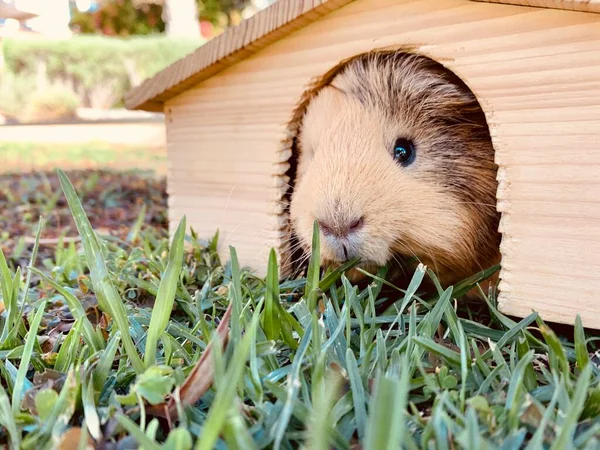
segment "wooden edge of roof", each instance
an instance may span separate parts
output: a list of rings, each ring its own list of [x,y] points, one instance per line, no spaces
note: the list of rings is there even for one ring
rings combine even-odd
[[[280,0],[242,22],[237,26],[229,28],[223,33],[145,81],[126,95],[125,106],[129,109],[139,109],[151,111],[162,112],[164,102],[226,68],[250,56],[290,33],[353,1],[354,0]]]
[[[288,34],[317,20],[332,11],[350,3],[355,0],[279,0],[270,6],[213,39],[193,52],[172,64],[130,91],[125,98],[126,109],[163,112],[164,103],[170,99],[232,65],[252,55]],[[566,10],[584,12],[600,13],[600,0],[471,0],[479,2]]]

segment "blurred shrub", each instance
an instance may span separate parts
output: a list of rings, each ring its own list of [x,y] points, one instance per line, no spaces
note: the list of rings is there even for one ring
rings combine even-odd
[[[37,90],[32,93],[30,97],[22,119],[29,122],[41,122],[59,119],[74,118],[76,115],[76,111],[80,103],[79,98],[69,87],[57,84],[48,87],[42,90]]]
[[[67,40],[20,40],[6,39],[1,42],[5,61],[4,73],[0,79],[0,92],[6,90],[5,82],[15,84],[15,77],[27,81],[30,85],[29,92],[42,91],[51,86],[62,85],[77,95],[81,106],[105,109],[120,105],[126,92],[132,87],[198,47],[203,42],[169,38],[162,36],[134,37],[125,39],[99,36],[78,36]],[[23,106],[24,98],[12,98]]]
[[[31,76],[17,76],[13,73],[9,72],[5,72],[0,75],[0,114],[13,118],[17,118],[24,113],[24,108],[27,104],[30,96],[36,89],[36,85],[35,78]]]

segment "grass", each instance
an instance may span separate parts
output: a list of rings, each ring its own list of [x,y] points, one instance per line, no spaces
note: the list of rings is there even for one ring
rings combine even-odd
[[[18,171],[43,170],[47,168],[58,167],[69,169],[109,168],[121,170],[128,168],[155,169],[162,173],[166,173],[166,152],[161,148],[147,148],[131,145],[116,146],[109,143],[99,142],[92,142],[48,144],[33,142],[0,142],[0,172],[4,173]]]
[[[279,280],[277,256],[272,251],[265,280],[238,265],[235,249],[230,248],[230,262],[222,264],[217,254],[218,236],[205,243],[192,233],[186,236],[184,220],[171,241],[152,227],[141,226],[130,240],[105,239],[95,231],[69,178],[60,172],[60,183],[83,243],[59,245],[61,270],[49,270],[37,260],[35,243],[29,262],[19,266],[0,253],[0,285],[4,308],[0,324],[0,441],[15,449],[85,448],[86,442],[101,448],[132,448],[138,445],[146,449],[291,449],[421,449],[591,449],[600,448],[600,389],[594,338],[588,337],[578,320],[571,341],[560,337],[534,313],[517,322],[497,311],[493,291],[485,295],[484,310],[475,321],[454,295],[478,284],[480,275],[428,298],[419,297],[419,284],[431,273],[420,266],[406,292],[388,286],[383,269],[363,291],[350,283],[341,270],[321,274],[317,262],[319,243],[315,232],[312,260],[306,279]],[[44,228],[40,220],[37,242]]]

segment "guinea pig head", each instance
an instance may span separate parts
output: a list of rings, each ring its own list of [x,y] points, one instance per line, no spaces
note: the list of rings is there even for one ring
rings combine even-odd
[[[321,234],[322,265],[336,264],[358,256],[364,267],[379,267],[393,260],[413,258],[427,265],[447,282],[453,282],[491,264],[498,252],[498,215],[495,207],[496,177],[493,148],[483,112],[474,96],[462,81],[440,64],[420,55],[398,52],[374,53],[360,56],[350,61],[308,104],[299,132],[296,180],[290,206],[292,226],[301,246],[309,250],[314,220],[318,222]]]

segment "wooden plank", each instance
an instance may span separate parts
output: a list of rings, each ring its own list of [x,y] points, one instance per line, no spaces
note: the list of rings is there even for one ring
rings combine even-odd
[[[493,3],[531,7],[560,9],[594,13],[600,13],[600,0],[473,0],[489,3]]]
[[[508,199],[534,201],[545,201],[552,200],[557,202],[572,203],[576,202],[597,203],[600,198],[597,182],[592,189],[581,189],[580,184],[561,184],[559,189],[554,189],[546,184],[534,181],[522,181],[520,182],[511,184],[510,189],[504,189],[498,193],[499,200],[504,200]]]

